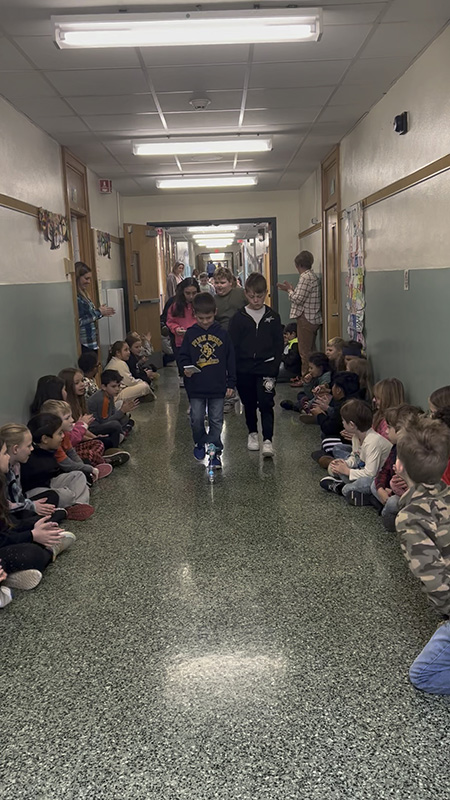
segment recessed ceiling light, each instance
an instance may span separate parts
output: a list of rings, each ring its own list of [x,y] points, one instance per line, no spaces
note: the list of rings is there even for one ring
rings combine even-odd
[[[272,150],[272,139],[265,137],[236,137],[232,138],[211,140],[177,140],[171,139],[167,141],[159,142],[133,143],[133,151],[134,155],[153,155],[158,156],[169,155],[205,154],[266,152]]]
[[[200,226],[196,226],[188,227],[188,232],[193,233],[213,233],[225,231],[234,231],[239,229],[238,225],[231,224],[229,225],[224,224],[222,225]]]
[[[163,46],[199,46],[244,43],[242,44],[280,42],[317,41],[321,36],[322,10],[318,8],[257,9],[235,11],[193,11],[149,13],[52,16],[51,20],[54,25],[55,42],[60,49],[75,48],[140,47]]]
[[[157,188],[162,189],[189,188],[203,188],[226,187],[253,186],[257,185],[258,181],[258,176],[241,176],[207,177],[187,178],[169,178],[157,179],[156,184]]]

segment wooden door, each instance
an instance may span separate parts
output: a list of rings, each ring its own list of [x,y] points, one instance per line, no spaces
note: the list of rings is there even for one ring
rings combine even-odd
[[[325,302],[326,316],[325,320],[327,340],[336,336],[340,336],[341,329],[340,310],[341,303],[340,290],[340,270],[338,240],[338,220],[337,207],[335,206],[325,211],[325,224],[324,243],[326,270],[324,275],[325,281]]]
[[[152,235],[157,232],[144,225],[124,224],[124,233],[125,255],[131,329],[141,334],[151,332],[153,348],[157,352],[161,352],[160,315],[161,297],[158,236]]]
[[[340,233],[339,224],[340,202],[339,147],[337,146],[322,163],[322,219],[323,235],[322,239],[323,247],[323,297],[324,341],[341,335],[341,296],[340,281],[341,277],[340,266]]]

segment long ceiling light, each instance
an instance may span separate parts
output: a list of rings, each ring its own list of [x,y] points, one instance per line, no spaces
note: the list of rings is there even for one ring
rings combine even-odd
[[[161,142],[133,143],[133,155],[152,155],[156,156],[175,155],[220,153],[241,153],[264,152],[272,150],[272,139],[265,137],[234,137],[236,138],[182,141],[172,140]]]
[[[206,227],[202,226],[196,226],[188,227],[188,232],[193,233],[205,234],[209,233],[214,234],[217,232],[228,231],[235,231],[239,229],[239,226],[234,224],[228,225],[225,224],[221,225],[211,225]]]
[[[199,247],[213,248],[218,248],[231,246],[235,242],[231,241],[221,240],[216,241],[213,240],[209,241],[205,241],[195,242],[195,245]]]
[[[157,188],[162,189],[189,188],[206,188],[225,187],[248,186],[255,186],[258,182],[258,176],[239,175],[239,176],[234,176],[214,177],[180,178],[169,178],[157,179],[156,184]]]
[[[217,232],[219,233],[212,232],[207,233],[199,234],[194,234],[193,238],[203,241],[207,239],[215,239],[213,240],[222,239],[234,239],[236,235],[232,232]]]
[[[60,49],[75,48],[139,47],[164,46],[198,46],[242,43],[247,44],[282,42],[316,41],[321,37],[322,21],[322,10],[318,8],[290,8],[286,9],[257,9],[237,11],[201,11],[152,13],[57,16],[50,17],[54,26],[55,43]]]

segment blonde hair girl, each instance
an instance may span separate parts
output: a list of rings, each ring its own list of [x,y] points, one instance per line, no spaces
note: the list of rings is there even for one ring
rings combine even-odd
[[[326,349],[325,351],[331,365],[333,372],[345,371],[346,368],[342,350],[345,343],[345,340],[340,337],[332,337],[327,343]]]

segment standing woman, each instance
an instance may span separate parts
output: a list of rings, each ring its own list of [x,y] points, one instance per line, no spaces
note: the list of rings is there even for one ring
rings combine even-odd
[[[166,285],[167,287],[167,297],[168,299],[174,296],[176,292],[177,285],[183,280],[183,277],[185,266],[184,262],[176,261],[172,269],[172,271],[167,277]]]
[[[91,279],[92,271],[84,262],[76,262],[75,267],[80,337],[80,341],[83,352],[90,351],[97,351],[99,347],[97,339],[96,321],[105,316],[111,316],[115,314],[115,309],[103,304],[98,310],[86,292],[91,283]]]

